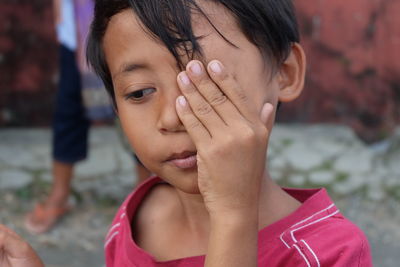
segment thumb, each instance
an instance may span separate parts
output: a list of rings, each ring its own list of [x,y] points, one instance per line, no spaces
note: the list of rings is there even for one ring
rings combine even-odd
[[[262,123],[269,129],[271,128],[273,117],[273,113],[274,109],[273,105],[269,103],[265,103],[262,108],[261,110],[261,114],[260,115]]]

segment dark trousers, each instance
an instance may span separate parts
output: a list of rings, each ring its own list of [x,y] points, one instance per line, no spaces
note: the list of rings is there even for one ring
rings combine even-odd
[[[81,85],[80,74],[76,62],[75,53],[61,44],[59,56],[60,63],[59,82],[56,98],[56,102],[53,123],[53,159],[61,162],[73,164],[87,157],[88,145],[88,134],[90,122],[85,116],[85,111],[82,100],[81,91]]]

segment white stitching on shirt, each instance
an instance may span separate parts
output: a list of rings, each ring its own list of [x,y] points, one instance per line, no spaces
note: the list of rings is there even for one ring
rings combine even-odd
[[[303,242],[309,250],[316,260],[317,264],[318,267],[320,267],[320,263],[318,258],[314,252],[311,248],[306,242],[306,241],[302,239],[301,242]]]
[[[294,232],[301,229],[314,224],[330,217],[338,213],[339,211],[340,210],[336,210],[336,211],[315,221],[313,221],[305,225],[303,225],[297,228],[290,231],[291,236],[294,243],[298,242],[294,235]],[[332,204],[328,206],[328,207],[317,212],[313,214],[307,218],[300,221],[292,225],[289,229],[306,222],[311,219],[315,216],[328,210],[335,206],[333,203]],[[307,248],[314,257],[316,259],[317,265],[319,267],[320,267],[320,263],[318,258],[314,252],[308,244],[302,239],[301,241],[305,244]],[[311,267],[310,263],[306,257],[301,251],[297,244],[293,244],[293,245],[297,250],[306,262],[308,266],[309,267]],[[280,239],[289,250],[291,248],[287,242],[283,239],[283,235],[288,231],[283,231],[280,236]]]
[[[311,265],[306,257],[301,251],[299,247],[295,244],[292,246],[294,246],[303,258],[307,264],[308,267],[311,267]]]
[[[300,224],[307,221],[317,215],[333,207],[334,206],[336,206],[333,203],[326,208],[317,212],[305,219],[295,224],[290,227],[291,228],[298,225],[299,224]]]
[[[291,228],[295,226],[305,222],[309,220],[315,216],[331,208],[336,205],[332,204],[328,206],[328,207],[317,212],[313,214],[307,218],[294,224],[290,227],[288,228]],[[281,240],[288,249],[290,249],[290,246],[283,240],[283,236],[286,231],[285,231],[281,233],[280,238]]]
[[[108,245],[114,238],[115,236],[119,234],[119,231],[117,231],[113,233],[110,237],[105,243],[104,248],[105,249]]]
[[[335,212],[319,219],[310,223],[297,228],[291,231],[290,232],[292,238],[294,242],[297,242],[296,238],[294,236],[294,232],[298,230],[302,229],[308,226],[312,225],[321,221],[335,215],[335,214],[339,213],[339,210],[336,210]]]
[[[112,231],[116,228],[120,226],[120,223],[117,223],[115,224],[111,227],[107,233],[106,237],[108,237]]]
[[[290,249],[290,247],[283,239],[283,234],[286,232],[283,232],[280,236],[281,241],[282,241],[287,248]]]

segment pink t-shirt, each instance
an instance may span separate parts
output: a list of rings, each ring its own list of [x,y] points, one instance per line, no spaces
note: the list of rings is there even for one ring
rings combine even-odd
[[[372,266],[372,262],[369,244],[365,236],[361,230],[342,215],[329,197],[325,189],[286,189],[284,190],[303,204],[298,209],[288,216],[266,227],[259,231],[258,258],[258,266],[294,267],[298,266],[315,267],[323,266],[364,267]],[[145,182],[127,197],[114,218],[112,225],[106,237],[105,244],[106,267],[137,267],[141,266],[148,267],[155,266],[160,267],[185,266],[189,267],[204,266],[205,256],[197,256],[161,262],[156,261],[149,253],[138,247],[132,237],[131,222],[136,210],[151,187],[163,181],[155,176]]]

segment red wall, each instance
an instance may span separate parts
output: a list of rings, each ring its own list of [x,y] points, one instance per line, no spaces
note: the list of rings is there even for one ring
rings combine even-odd
[[[51,5],[52,0],[1,0],[0,5],[0,125],[20,125],[24,126],[37,125],[48,125],[51,119],[51,114],[56,77],[57,55]]]
[[[400,1],[396,0],[306,0],[295,0],[302,33],[302,43],[308,56],[308,69],[305,89],[300,99],[292,103],[284,104],[279,115],[279,121],[302,122],[339,122],[352,126],[365,141],[373,141],[390,134],[394,126],[400,122],[400,18]],[[0,125],[17,125],[26,126],[49,125],[51,118],[57,71],[57,53],[52,20],[51,0],[2,0],[0,4]]]
[[[308,71],[305,89],[300,99],[284,106],[280,119],[284,121],[319,122],[340,122],[352,126],[363,139],[370,142],[381,138],[391,133],[394,126],[400,123],[400,0],[337,0],[333,1],[323,0],[296,0],[298,15],[302,33],[302,43],[306,51],[308,62]]]

